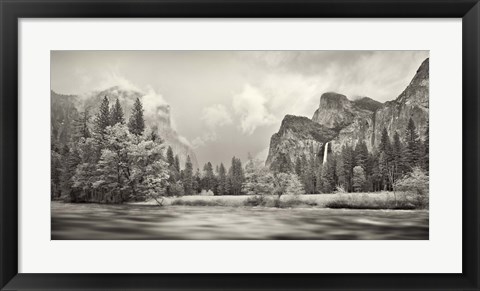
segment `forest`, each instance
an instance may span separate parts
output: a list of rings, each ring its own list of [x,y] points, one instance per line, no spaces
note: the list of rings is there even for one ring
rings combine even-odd
[[[390,133],[383,128],[380,146],[370,152],[364,140],[357,142],[355,146],[344,146],[340,152],[334,153],[327,147],[327,158],[322,157],[325,151],[309,156],[303,155],[292,161],[286,153],[269,168],[260,161],[250,156],[243,167],[240,158],[232,157],[230,166],[222,164],[214,166],[209,162],[204,165],[202,171],[194,168],[188,156],[184,165],[180,165],[180,159],[169,146],[165,144],[155,129],[148,131],[144,119],[142,102],[137,97],[128,121],[118,100],[110,106],[108,98],[105,96],[96,114],[92,116],[88,109],[81,112],[74,122],[73,129],[66,142],[52,141],[51,150],[51,179],[52,199],[60,199],[70,202],[92,202],[117,204],[132,201],[143,201],[168,196],[193,195],[204,192],[215,195],[258,195],[309,194],[343,192],[370,192],[395,190],[398,181],[415,170],[428,175],[428,161],[429,149],[428,126],[424,141],[420,139],[414,122],[411,118],[405,131]]]

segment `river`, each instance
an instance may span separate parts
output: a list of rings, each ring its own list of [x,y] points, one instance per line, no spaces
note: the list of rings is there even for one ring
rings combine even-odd
[[[428,211],[406,210],[360,210],[328,209],[315,207],[279,209],[275,208],[255,207],[186,206],[169,206],[163,207],[144,205],[71,204],[52,201],[51,208],[51,240],[142,240],[227,239],[261,239],[265,240],[278,239],[341,240],[369,239],[378,240],[425,240],[429,238],[429,218]]]

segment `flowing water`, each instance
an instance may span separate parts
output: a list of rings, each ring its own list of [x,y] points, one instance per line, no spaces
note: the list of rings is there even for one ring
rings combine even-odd
[[[169,206],[163,207],[144,205],[119,205],[51,203],[51,239],[56,240],[148,240],[181,239],[279,239],[345,240],[347,239],[402,240],[416,239],[425,240],[429,238],[429,220],[428,211],[394,210],[356,210],[328,209],[315,207],[279,209],[275,208],[253,207],[189,206]]]

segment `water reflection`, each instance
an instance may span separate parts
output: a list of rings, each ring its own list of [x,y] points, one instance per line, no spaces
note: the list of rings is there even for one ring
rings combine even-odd
[[[343,210],[315,208],[301,208],[285,209],[254,207],[206,207],[170,206],[166,207],[131,205],[67,204],[52,201],[52,240],[154,240],[177,239],[308,239],[317,240],[324,239],[333,240],[366,239],[382,240],[389,239],[396,240],[429,239],[429,223],[427,211],[379,210]]]

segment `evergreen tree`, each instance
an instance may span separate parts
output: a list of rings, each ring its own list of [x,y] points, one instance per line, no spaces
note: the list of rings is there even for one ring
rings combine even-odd
[[[62,192],[65,196],[70,195],[72,202],[76,202],[76,197],[72,196],[73,192],[72,191],[74,184],[74,179],[73,179],[76,169],[80,162],[80,156],[78,150],[74,147],[69,149],[65,145],[64,151],[64,155],[66,158],[61,171],[60,182]]]
[[[360,166],[364,169],[368,168],[367,167],[368,157],[368,149],[366,144],[365,141],[361,140],[363,141],[358,142],[356,146],[354,151],[355,153],[355,164],[356,166]]]
[[[180,172],[181,168],[180,167],[180,163],[178,155],[175,155],[174,161],[176,170],[178,171],[176,172]]]
[[[118,123],[123,124],[125,123],[123,110],[121,106],[118,97],[116,101],[116,102],[112,107],[110,111],[110,125],[112,125],[112,126]]]
[[[301,158],[297,156],[295,164],[295,171],[297,175],[297,176],[301,177],[303,174],[303,166],[301,160]]]
[[[429,173],[429,122],[427,119],[427,123],[425,133],[424,149],[423,156],[423,168],[425,171],[427,176]]]
[[[304,175],[300,176],[302,181],[303,187],[306,193],[308,194],[312,194],[316,193],[317,188],[316,185],[317,183],[316,170],[314,157],[311,157],[308,161],[303,171],[302,170],[303,174]]]
[[[394,169],[393,156],[393,151],[389,135],[388,136],[388,132],[385,127],[382,132],[381,142],[379,148],[379,167],[383,182],[384,190],[389,190],[392,185],[391,181],[393,178]]]
[[[346,189],[349,193],[353,190],[352,185],[353,169],[355,165],[355,157],[353,149],[348,145],[346,145],[342,150],[343,171],[344,172],[339,175],[343,175],[345,178],[346,185]]]
[[[137,98],[134,104],[134,106],[131,113],[128,125],[130,132],[138,136],[142,135],[145,129],[145,123],[143,113],[143,107],[141,102],[139,98]]]
[[[60,186],[61,176],[61,167],[62,157],[59,153],[52,149],[51,152],[51,197],[52,199],[60,196],[61,192]]]
[[[81,111],[79,118],[74,121],[74,136],[75,140],[80,140],[78,139],[83,138],[85,139],[91,137],[91,135],[89,127],[89,122],[90,118],[89,111],[90,110],[86,109],[82,112]]]
[[[154,141],[154,142],[163,143],[163,141],[159,135],[158,132],[158,127],[156,126],[152,126],[150,130],[150,132],[148,136],[148,139]]]
[[[102,137],[105,133],[106,127],[110,125],[110,120],[109,103],[108,98],[105,96],[100,106],[99,111],[96,116],[95,119],[95,125],[94,130],[95,128],[95,133]]]
[[[420,143],[419,137],[413,120],[414,119],[410,118],[407,127],[405,137],[406,146],[405,148],[404,155],[405,165],[409,171],[420,164],[420,159],[419,155],[420,147],[419,143]]]
[[[232,194],[235,195],[240,195],[242,192],[242,185],[244,181],[244,174],[242,166],[240,159],[233,157],[232,160],[232,164],[229,170],[229,174],[230,188]]]
[[[363,188],[366,181],[364,169],[360,166],[355,166],[353,170],[353,187],[355,191],[356,192],[360,192]]]
[[[334,173],[335,169],[334,162],[334,158],[332,155],[328,155],[326,163],[323,164],[322,169],[322,192],[325,193],[332,193],[334,189],[335,185],[335,180]]]
[[[185,191],[185,195],[190,195],[194,194],[194,183],[193,170],[193,166],[189,155],[188,154],[187,159],[185,165],[185,169],[183,172],[183,179],[182,177],[183,184]]]
[[[172,148],[169,146],[167,149],[166,160],[168,167],[169,176],[168,180],[169,184],[167,187],[167,195],[172,196],[176,196],[178,193],[178,187],[177,183],[179,176],[179,172],[175,164],[175,157],[174,157]]]
[[[200,171],[197,167],[193,181],[193,188],[196,193],[200,193],[202,189],[201,188],[201,176]]]
[[[203,169],[204,173],[203,174],[203,178],[202,185],[204,190],[209,191],[209,190],[214,191],[215,189],[215,177],[213,171],[213,167],[211,163],[209,162],[205,164]]]
[[[337,185],[344,190],[345,190],[349,189],[347,187],[346,177],[344,167],[343,159],[343,155],[340,153],[337,157],[336,167],[337,181]]]
[[[372,187],[374,192],[382,190],[383,175],[382,174],[380,169],[379,156],[378,152],[374,152],[372,155]]]
[[[217,195],[223,195],[227,194],[227,175],[226,170],[222,162],[219,167],[218,176],[218,186]]]
[[[275,172],[286,173],[290,173],[292,170],[292,163],[290,158],[288,154],[286,153],[279,153],[279,156],[275,159],[274,160],[271,165],[271,169]]]
[[[393,142],[392,149],[394,168],[395,166],[395,176],[396,178],[400,177],[405,170],[405,168],[403,164],[403,157],[402,159],[403,148],[398,132],[395,132]]]
[[[175,164],[175,160],[172,148],[171,147],[170,145],[167,150],[167,157],[166,155],[168,165],[170,166],[174,166]]]

